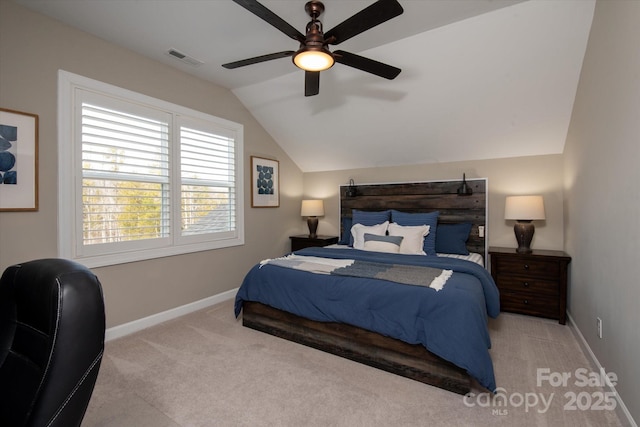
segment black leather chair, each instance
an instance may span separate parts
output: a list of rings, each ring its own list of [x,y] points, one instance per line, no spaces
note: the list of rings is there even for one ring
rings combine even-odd
[[[104,349],[105,319],[104,303],[100,281],[92,272],[80,264],[65,259],[42,259],[7,267],[0,280],[0,426],[15,427],[71,427],[80,425],[86,411],[97,377]]]

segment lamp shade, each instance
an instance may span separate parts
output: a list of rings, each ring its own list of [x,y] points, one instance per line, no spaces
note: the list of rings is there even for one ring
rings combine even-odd
[[[323,216],[324,214],[323,200],[303,200],[301,210],[301,216],[305,217],[314,216]]]
[[[539,195],[533,195],[529,196],[509,196],[506,198],[505,209],[505,220],[523,220],[527,221],[532,220],[545,220],[545,215],[543,197]]]

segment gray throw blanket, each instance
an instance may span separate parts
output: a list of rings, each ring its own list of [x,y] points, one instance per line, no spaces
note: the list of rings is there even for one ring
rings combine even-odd
[[[391,281],[404,284],[429,287],[440,290],[444,284],[451,275],[451,270],[445,270],[434,268],[417,266],[394,264],[386,264],[355,260],[353,264],[333,270],[330,274],[355,277],[372,278]]]
[[[284,257],[261,261],[261,265],[269,264],[321,274],[327,274],[365,278],[370,278],[390,281],[398,283],[419,286],[430,287],[439,292],[451,275],[453,271],[429,267],[395,264],[389,264],[355,260],[351,259],[334,259],[292,254]]]

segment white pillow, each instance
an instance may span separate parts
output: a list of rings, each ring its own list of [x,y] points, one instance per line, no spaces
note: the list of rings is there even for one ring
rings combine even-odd
[[[365,233],[377,235],[382,236],[386,235],[387,228],[390,222],[386,221],[384,223],[371,226],[365,226],[359,223],[352,225],[351,231],[354,241],[353,247],[356,249],[364,249],[364,235]]]
[[[429,225],[409,226],[401,226],[395,223],[392,223],[388,225],[389,236],[403,236],[399,253],[403,254],[426,255],[423,249],[424,245],[424,237],[429,234],[430,227]]]

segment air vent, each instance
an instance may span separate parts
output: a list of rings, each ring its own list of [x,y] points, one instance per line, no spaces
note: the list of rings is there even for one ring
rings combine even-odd
[[[196,67],[197,67],[203,64],[203,62],[189,56],[177,50],[173,49],[169,49],[166,53],[166,54],[175,58],[186,64]]]

